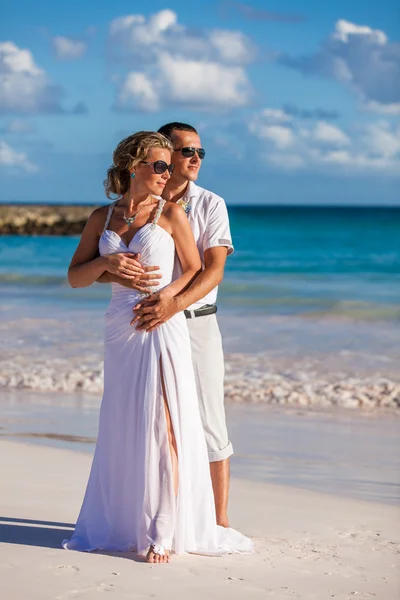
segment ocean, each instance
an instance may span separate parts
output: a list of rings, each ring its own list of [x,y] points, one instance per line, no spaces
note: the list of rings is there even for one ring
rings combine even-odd
[[[259,311],[266,314],[289,314],[346,316],[356,319],[400,319],[400,208],[358,208],[230,207],[229,212],[235,252],[227,261],[226,276],[220,291],[219,303],[223,309]],[[87,295],[75,290],[69,295],[65,289],[67,267],[78,241],[77,237],[38,237],[0,236],[0,283],[2,293],[18,302],[22,289],[34,297],[34,302],[84,303]],[[107,291],[97,286],[93,296],[100,304],[107,296]]]
[[[400,354],[400,208],[259,207],[231,206],[229,212],[235,252],[228,258],[224,282],[220,287],[218,315],[224,337],[226,354],[245,355],[244,362],[262,354],[269,365],[281,370],[360,373],[377,373],[383,376],[396,376]],[[102,320],[111,293],[108,286],[98,285],[78,290],[69,288],[66,277],[69,262],[78,242],[78,237],[40,237],[0,236],[0,290],[2,301],[0,326],[3,332],[0,353],[9,370],[30,373],[35,363],[36,375],[31,386],[46,389],[46,364],[59,359],[61,371],[69,368],[71,373],[82,364],[91,368],[101,360]],[[5,378],[3,368],[3,384],[10,387],[31,385],[25,380]]]

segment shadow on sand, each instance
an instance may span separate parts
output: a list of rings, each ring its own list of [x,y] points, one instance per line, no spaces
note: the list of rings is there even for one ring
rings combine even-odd
[[[71,536],[74,528],[74,524],[17,518],[4,517],[0,517],[0,542],[4,543],[42,547],[53,548],[61,548],[61,544],[62,540]]]
[[[63,540],[71,537],[74,530],[75,524],[19,518],[3,517],[0,516],[0,543],[23,545],[49,548],[62,550],[61,544]],[[132,560],[136,562],[145,562],[145,557],[139,555],[134,552],[115,552],[97,551],[92,554],[99,554]]]

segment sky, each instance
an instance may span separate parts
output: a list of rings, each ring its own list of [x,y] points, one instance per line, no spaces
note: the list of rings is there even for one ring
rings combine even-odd
[[[170,121],[183,121],[197,127],[206,153],[198,183],[224,197],[228,204],[400,205],[400,9],[394,0],[338,0],[325,2],[285,0],[219,1],[188,2],[181,0],[147,3],[121,0],[117,3],[101,0],[91,3],[74,0],[64,3],[13,0],[0,19],[0,202],[105,203],[102,182],[118,141],[138,130],[153,130]]]

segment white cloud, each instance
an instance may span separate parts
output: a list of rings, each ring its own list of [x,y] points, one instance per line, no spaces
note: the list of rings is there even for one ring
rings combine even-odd
[[[173,56],[189,59],[218,61],[230,64],[245,64],[255,59],[256,49],[249,39],[242,32],[220,29],[216,30],[190,29],[179,23],[177,14],[168,8],[146,18],[142,15],[127,15],[113,20],[110,25],[109,37],[110,47],[118,58],[121,52],[123,56],[129,56],[143,59],[146,62],[154,62],[163,50]]]
[[[249,130],[259,138],[273,143],[274,146],[279,149],[283,149],[292,145],[294,140],[291,122],[293,121],[293,117],[281,109],[265,108],[257,115],[255,115],[249,124]]]
[[[361,100],[370,110],[385,111],[385,107],[393,107],[388,111],[397,112],[400,101],[400,44],[396,42],[390,42],[386,34],[380,30],[375,30],[367,26],[359,25],[344,20],[340,20],[336,23],[334,32],[323,43],[315,54],[296,58],[285,55],[279,57],[280,62],[301,72],[306,75],[320,75],[332,78],[349,87],[358,95]]]
[[[351,43],[351,36],[365,36],[375,43],[380,45],[384,45],[387,43],[388,39],[385,33],[380,30],[373,30],[367,26],[361,26],[342,19],[337,21],[335,31],[332,35],[332,39],[337,39],[344,43]]]
[[[148,20],[142,15],[129,15],[117,18],[110,23],[110,40],[113,45],[134,54],[142,53],[144,46],[153,54],[161,47],[166,47],[170,42],[170,37],[179,33],[180,28],[177,24],[177,14],[168,9],[165,9],[151,16]]]
[[[250,87],[246,74],[242,67],[225,66],[216,62],[197,61],[175,58],[165,54],[160,61],[161,71],[165,78],[165,82],[172,101],[192,104],[209,105],[225,107],[243,106],[249,101]]]
[[[73,60],[81,58],[86,52],[87,48],[87,44],[83,41],[75,40],[65,37],[61,36],[53,37],[53,46],[57,57],[61,60]]]
[[[281,109],[267,108],[261,111],[261,115],[265,121],[270,122],[268,123],[275,124],[289,122],[293,119],[292,115],[288,113]]]
[[[126,77],[119,91],[117,102],[117,108],[134,109],[136,108],[145,111],[156,111],[159,107],[159,92],[145,73],[137,72],[131,72]]]
[[[382,172],[394,175],[400,175],[400,124],[393,126],[390,122],[383,120],[357,126],[346,132],[339,128],[321,120],[316,123],[305,123],[300,119],[285,119],[283,112],[275,109],[265,109],[253,117],[248,126],[250,132],[261,140],[262,152],[267,162],[284,170],[296,170],[306,168],[334,169],[349,173],[362,171],[373,172]],[[273,125],[273,120],[280,124]]]
[[[387,121],[381,120],[367,125],[363,137],[364,144],[372,154],[377,154],[386,158],[392,158],[400,153],[400,124],[394,129]]]
[[[267,125],[260,128],[258,135],[263,138],[272,141],[278,149],[283,149],[292,145],[293,141],[293,134],[290,128],[277,125]]]
[[[135,109],[152,112],[157,110],[163,105],[169,104],[182,105],[188,105],[199,110],[223,109],[244,106],[250,101],[251,87],[243,67],[233,67],[211,62],[188,60],[164,54],[160,58],[158,65],[150,75],[138,72],[132,72],[127,75],[119,90],[116,106],[119,109]]]
[[[109,42],[112,55],[121,64],[136,65],[133,69],[127,74],[117,93],[116,108],[122,110],[141,110],[154,111],[171,104],[194,107],[205,111],[226,109],[238,107],[248,104],[252,95],[252,88],[245,70],[245,65],[255,58],[255,49],[246,36],[240,32],[225,30],[191,30],[178,22],[176,13],[168,9],[154,14],[147,18],[141,15],[129,15],[115,19],[110,26]]]
[[[314,139],[320,142],[325,142],[329,144],[344,145],[349,145],[350,141],[349,137],[339,128],[329,123],[322,121],[318,121],[315,128],[314,133]]]
[[[145,24],[145,17],[141,15],[130,15],[128,16],[118,17],[111,22],[110,27],[110,35],[115,36],[119,35],[125,32],[134,25],[139,24]]]
[[[220,60],[225,62],[239,64],[246,64],[252,62],[255,56],[255,49],[250,43],[247,37],[241,32],[225,30],[212,30],[209,35],[209,39],[212,45],[218,51]]]
[[[0,42],[0,112],[15,113],[35,113],[58,112],[62,110],[60,105],[61,89],[50,84],[45,72],[36,65],[30,50],[22,49],[12,42]]]
[[[396,103],[386,104],[382,104],[378,102],[373,101],[369,101],[363,103],[361,107],[364,110],[373,112],[384,115],[400,115],[400,102]]]
[[[14,168],[31,173],[38,171],[38,166],[29,161],[25,153],[16,151],[4,141],[0,139],[0,166],[8,168]]]

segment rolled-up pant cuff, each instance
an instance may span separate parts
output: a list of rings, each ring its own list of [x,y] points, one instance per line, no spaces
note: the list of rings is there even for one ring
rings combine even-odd
[[[228,458],[234,453],[232,445],[230,441],[227,446],[226,446],[220,450],[208,451],[208,454],[209,462],[215,462],[227,459]]]

